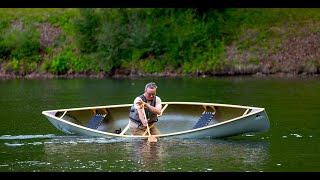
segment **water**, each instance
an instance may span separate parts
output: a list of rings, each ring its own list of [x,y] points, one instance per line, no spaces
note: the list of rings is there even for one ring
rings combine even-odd
[[[319,118],[320,81],[316,78],[294,79],[242,77],[218,78],[155,78],[106,80],[86,79],[16,80],[0,80],[0,171],[11,172],[67,172],[71,171],[124,172],[156,171],[165,172],[285,172],[299,171],[316,172],[320,171]],[[218,139],[161,139],[155,144],[143,140],[96,138],[80,136],[68,136],[54,128],[41,113],[44,110],[90,106],[132,103],[135,97],[143,92],[144,84],[150,81],[156,81],[159,87],[157,95],[161,97],[163,101],[177,101],[210,102],[264,107],[269,117],[271,126],[268,132],[260,134],[248,134]]]

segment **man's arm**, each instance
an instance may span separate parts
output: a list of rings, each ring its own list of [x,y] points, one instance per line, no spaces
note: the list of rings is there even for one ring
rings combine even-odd
[[[146,112],[142,112],[145,110],[142,108],[137,110],[139,111],[138,112],[139,118],[141,121],[143,125],[143,126],[147,126],[147,120],[145,118],[144,113]]]
[[[142,104],[139,102],[143,100],[142,99],[138,97],[138,98],[135,99],[134,104],[135,108],[137,109],[139,118],[141,121],[143,125],[143,126],[147,126],[147,120],[145,119],[144,112],[143,113],[144,109],[142,108]]]
[[[159,115],[161,114],[162,105],[161,104],[161,100],[162,99],[158,98],[157,97],[156,106],[154,107],[149,104],[145,103],[146,107],[151,111],[156,114]]]

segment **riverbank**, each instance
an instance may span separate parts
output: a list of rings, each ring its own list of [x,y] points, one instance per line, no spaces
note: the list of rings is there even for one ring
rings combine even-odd
[[[27,79],[42,78],[98,78],[115,77],[113,78],[150,76],[157,77],[176,77],[189,76],[196,77],[253,75],[254,76],[317,76],[320,72],[320,11],[312,9],[201,9],[195,8],[179,9],[55,9],[30,9],[5,9],[0,12],[0,79],[23,78]]]
[[[316,74],[300,73],[299,74],[293,73],[283,73],[265,74],[260,72],[256,73],[248,74],[228,74],[228,73],[212,75],[212,74],[197,73],[189,74],[181,74],[172,72],[160,73],[152,73],[146,74],[138,73],[120,74],[122,73],[112,74],[107,74],[102,72],[94,74],[84,73],[73,73],[58,75],[50,73],[34,73],[23,75],[16,74],[12,73],[0,73],[0,80],[21,79],[73,79],[80,78],[101,79],[110,78],[117,79],[130,78],[153,77],[162,77],[173,78],[190,77],[197,78],[220,77],[239,77],[243,76],[264,77],[270,77],[287,78],[291,78],[314,77],[320,77],[320,74]]]

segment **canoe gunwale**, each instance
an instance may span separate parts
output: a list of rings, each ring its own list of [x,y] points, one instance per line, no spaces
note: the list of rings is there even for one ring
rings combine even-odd
[[[218,106],[229,107],[240,108],[249,109],[247,108],[254,109],[264,109],[264,108],[248,106],[237,105],[225,104],[214,103],[196,102],[164,102],[160,103],[163,105],[166,104],[170,105],[171,104],[191,105],[195,105]],[[80,110],[97,109],[110,108],[125,107],[129,107],[133,105],[131,104],[121,104],[117,105],[106,105],[98,106],[86,107],[74,108],[62,109],[48,110],[42,112],[59,111],[69,111]]]

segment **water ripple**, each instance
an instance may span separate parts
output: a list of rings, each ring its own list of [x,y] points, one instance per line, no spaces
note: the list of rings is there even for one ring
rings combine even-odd
[[[16,135],[18,136],[4,135],[0,136],[0,140],[13,140],[26,139],[45,138],[50,138],[57,137],[56,135],[52,134],[48,134],[46,135]]]
[[[23,143],[3,143],[7,146],[14,147],[22,146],[25,144]]]
[[[294,133],[296,134],[290,134],[290,135],[300,138],[303,136],[298,134]]]

